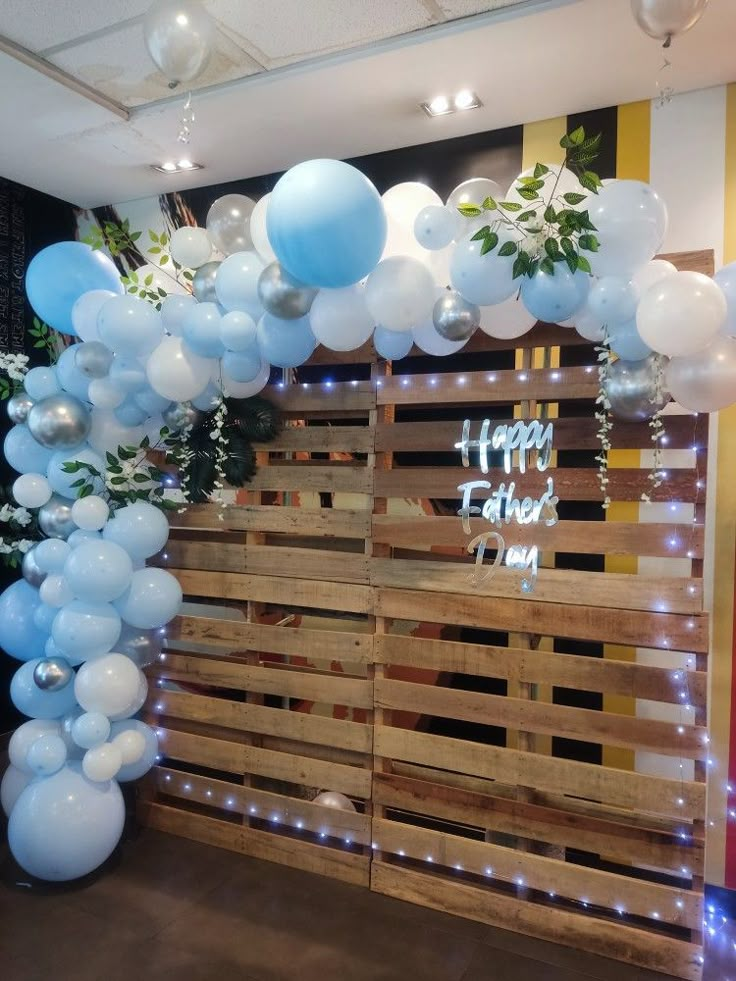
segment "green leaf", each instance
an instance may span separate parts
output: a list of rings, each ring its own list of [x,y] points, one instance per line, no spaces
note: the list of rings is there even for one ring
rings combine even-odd
[[[155,243],[159,243],[160,239],[158,234],[149,228],[148,233],[151,241]]]
[[[476,205],[468,203],[459,205],[457,209],[464,217],[479,217],[482,213],[482,209]]]
[[[591,231],[596,231],[596,226],[594,226],[590,220],[589,213],[586,209],[585,211],[579,213],[578,218],[578,223],[580,228]]]
[[[482,256],[492,251],[498,243],[498,235],[494,232],[489,235],[485,238],[481,247],[480,254]]]
[[[121,476],[115,476],[110,479],[110,484],[117,486],[126,483],[126,479]]]
[[[166,264],[169,260],[169,256],[166,254],[160,257],[160,265],[162,266]]]
[[[140,447],[144,449],[148,449],[150,446],[150,439],[146,434],[142,440],[140,444]]]
[[[503,257],[510,256],[516,254],[517,250],[517,244],[511,241],[506,241],[503,245],[499,251],[499,256]]]
[[[166,291],[160,287],[157,288],[158,297],[163,299],[167,297],[168,295]]]
[[[529,278],[533,278],[537,271],[540,263],[540,257],[536,257],[531,260],[527,271],[527,275]]]
[[[68,461],[63,463],[61,468],[63,472],[68,473],[76,473],[80,471],[82,467],[80,463],[76,461]]]
[[[167,233],[163,232],[160,237],[159,241],[162,246],[166,246],[167,245],[169,241],[169,237]]]
[[[70,488],[76,488],[84,486],[86,482],[86,478],[80,478],[70,484]]]
[[[507,202],[504,201],[500,202],[500,208],[501,208],[509,212],[518,212],[522,210],[522,205],[516,202]]]
[[[116,464],[110,464],[107,469],[110,474],[119,475],[123,473],[123,469],[120,465]]]
[[[42,348],[46,347],[46,342],[43,340],[39,340],[34,343],[33,347],[36,348]]]
[[[106,459],[108,464],[113,465],[117,464],[117,459],[110,451],[106,451]]]
[[[546,207],[544,214],[544,220],[549,223],[557,221],[557,214],[553,206],[551,204]]]
[[[579,182],[585,189],[597,194],[598,187],[600,187],[602,183],[597,175],[591,171],[585,171],[579,175]]]
[[[93,494],[94,489],[91,484],[86,484],[81,490],[79,494],[79,499],[84,498],[89,496]]]
[[[589,234],[581,234],[578,240],[578,244],[579,248],[589,251],[596,252],[599,250],[599,242],[595,235]]]
[[[517,257],[514,262],[512,273],[512,278],[516,279],[523,275],[528,271],[530,263],[529,255],[523,250],[519,250]]]
[[[536,179],[533,177],[523,177],[518,179],[518,182],[524,187],[529,190],[539,190],[544,187],[544,181]]]
[[[133,481],[137,483],[142,483],[148,481],[148,476],[142,473],[135,473],[133,476]]]
[[[545,165],[538,162],[535,166],[534,171],[534,178],[540,178],[546,174],[550,173],[550,169]]]
[[[536,191],[529,188],[519,188],[517,191],[518,195],[527,201],[538,200],[540,195]],[[518,206],[519,208],[522,206]]]
[[[527,210],[518,215],[515,220],[518,222],[526,222],[531,218],[536,216],[536,211],[532,210]]]
[[[182,277],[186,280],[191,282],[193,279],[193,273],[189,270],[184,270],[182,273]]]
[[[571,142],[573,146],[578,146],[582,145],[585,139],[585,131],[583,126],[579,126],[568,134]]]
[[[148,249],[149,254],[154,255],[156,255],[161,254],[162,250],[160,246],[153,246]]]
[[[554,264],[551,258],[547,256],[541,260],[539,269],[549,275],[554,275]]]
[[[144,278],[144,284],[145,286],[149,286],[152,284],[153,280],[153,274],[151,273]]]
[[[552,260],[554,260],[561,250],[556,239],[549,237],[544,241],[544,249],[548,257]]]
[[[565,255],[575,255],[576,251],[573,243],[570,238],[565,236],[560,239],[560,244]]]
[[[483,210],[488,211],[496,210],[498,206],[494,198],[490,196],[487,196],[482,203]]]
[[[486,225],[480,229],[471,237],[471,241],[479,241],[485,238],[490,232],[490,226]]]
[[[592,274],[592,270],[589,262],[586,257],[579,255],[577,257],[577,269],[589,274]]]
[[[142,231],[136,231],[130,235],[130,238],[132,242],[136,242],[140,237],[142,233],[140,232]]]
[[[580,194],[576,192],[568,192],[562,195],[566,203],[574,206],[585,200],[585,195]]]
[[[577,271],[578,265],[578,257],[568,255],[565,260],[570,270],[573,274]]]

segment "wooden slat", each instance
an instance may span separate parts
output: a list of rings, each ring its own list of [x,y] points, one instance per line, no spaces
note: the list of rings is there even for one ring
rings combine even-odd
[[[254,449],[261,452],[332,452],[365,453],[372,452],[374,437],[372,429],[366,426],[316,425],[309,426],[287,425],[276,438],[267,443],[253,443]]]
[[[225,510],[222,523],[218,519],[218,511],[210,505],[189,505],[182,515],[175,514],[170,518],[171,526],[189,528],[214,528],[220,531],[229,530],[303,534],[308,530],[310,536],[321,537],[365,538],[370,532],[370,511],[342,510],[330,508],[309,508],[260,505],[229,506]]]
[[[700,981],[702,969],[699,960],[701,947],[615,922],[610,922],[545,905],[542,910],[538,905],[457,882],[451,881],[380,861],[374,861],[371,868],[371,889],[382,894],[477,921],[634,964],[691,981]]]
[[[344,661],[358,663],[367,663],[372,660],[374,640],[372,635],[346,631],[296,628],[192,616],[182,616],[177,618],[169,628],[170,641],[181,640],[227,645],[228,649],[236,651],[253,650],[284,655],[301,656],[315,660]]]
[[[540,550],[585,554],[614,554],[677,558],[703,558],[703,525],[601,521],[561,521],[550,527],[541,522],[534,525],[513,525],[513,540],[515,544],[530,546],[536,544]],[[464,549],[471,538],[489,530],[488,522],[481,518],[470,518],[471,534],[465,536],[460,519],[455,516],[407,515],[372,515],[372,536],[374,541],[389,544],[395,547],[454,547]]]
[[[549,757],[445,737],[381,726],[375,729],[375,753],[386,757],[481,776],[491,780],[610,803],[636,810],[685,819],[699,813],[705,798],[705,784],[672,780],[574,761]]]
[[[455,624],[514,632],[528,630],[531,624],[535,633],[544,636],[574,638],[650,648],[692,652],[708,651],[708,622],[705,616],[690,617],[676,614],[610,610],[585,606],[555,606],[530,600],[497,598],[449,593],[427,593],[417,590],[376,589],[375,594],[375,610],[377,614],[397,619]]]
[[[604,854],[608,859],[626,864],[637,863],[670,871],[679,875],[682,867],[686,866],[696,873],[703,868],[704,849],[701,844],[689,846],[682,844],[675,832],[668,833],[649,827],[641,827],[614,820],[583,815],[562,809],[464,789],[423,778],[413,778],[394,773],[378,773],[374,775],[373,802],[384,806],[457,824],[597,854]]]
[[[487,646],[458,642],[393,635],[386,635],[375,639],[375,656],[378,663],[390,664],[536,684],[621,695],[681,705],[679,694],[683,683],[677,684],[672,670],[625,661],[509,647]],[[707,693],[707,677],[706,672],[688,672],[687,687],[693,705],[704,705]]]
[[[645,749],[663,755],[702,760],[708,755],[704,740],[708,732],[702,727],[686,725],[680,726],[683,732],[679,734],[677,724],[653,719],[633,718],[613,713],[517,698],[394,680],[383,679],[375,681],[375,702],[382,708],[415,711],[427,716],[462,720],[482,725],[492,720],[493,725],[550,735],[564,733],[566,737],[634,749]]]
[[[287,590],[283,579],[276,577],[171,569],[178,579],[186,596],[194,597],[216,597],[220,599],[248,600],[285,606],[344,611],[354,613],[368,613],[372,608],[373,600],[370,587],[366,586],[295,579],[289,579]]]
[[[341,382],[306,383],[284,386],[269,386],[261,393],[285,415],[294,415],[300,413],[307,415],[313,411],[327,411],[335,418],[339,418],[342,412],[367,412],[376,405],[375,390],[369,381]]]
[[[162,805],[143,801],[138,806],[139,820],[148,827],[233,851],[242,855],[288,865],[294,868],[327,876],[353,884],[367,886],[369,879],[369,857],[274,834]]]
[[[694,614],[702,612],[702,581],[698,579],[588,572],[541,568],[532,595],[536,603],[573,604],[583,601],[588,605],[619,610],[666,611],[671,613]],[[394,559],[373,559],[370,572],[372,585],[400,589],[413,589],[431,592],[473,594],[479,596],[517,598],[520,593],[520,579],[529,573],[499,566],[494,575],[477,585],[474,580],[474,562],[452,563],[438,561],[417,561]],[[516,544],[515,537],[507,543]]]
[[[674,925],[691,927],[702,920],[702,894],[682,890],[562,861],[485,842],[385,819],[373,819],[373,838],[383,853],[401,853],[420,861],[432,856],[432,864],[452,868],[459,865],[463,871],[485,876],[487,868],[493,869],[492,878],[511,883],[520,877],[529,889],[555,893],[559,896],[578,901],[583,897],[591,905],[612,911],[619,902],[632,914]]]
[[[372,476],[366,467],[340,464],[318,465],[313,462],[297,462],[291,465],[275,464],[260,468],[249,484],[249,490],[260,491],[340,492],[370,494],[372,490]]]

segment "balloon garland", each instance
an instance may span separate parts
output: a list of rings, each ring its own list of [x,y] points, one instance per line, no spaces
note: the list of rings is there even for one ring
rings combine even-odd
[[[249,479],[255,465],[249,442],[273,437],[279,424],[268,402],[250,399],[266,387],[273,364],[287,370],[305,363],[319,343],[335,351],[351,351],[372,338],[381,357],[399,360],[414,346],[438,357],[460,350],[477,329],[508,341],[523,335],[539,320],[562,324],[600,346],[601,483],[604,499],[611,418],[651,420],[657,444],[668,391],[687,410],[710,412],[731,404],[736,393],[736,266],[725,267],[713,280],[654,259],[666,231],[666,207],[653,189],[639,181],[601,181],[591,169],[600,142],[580,128],[562,137],[563,165],[538,164],[518,177],[506,192],[486,177],[465,181],[444,204],[431,188],[409,181],[382,195],[356,168],[336,160],[314,160],[293,167],[259,203],[233,193],[213,203],[205,227],[149,234],[148,265],[120,276],[108,255],[127,257],[142,239],[126,222],[92,228],[87,241],[51,245],[31,260],[25,284],[37,318],[30,333],[37,347],[54,346],[49,327],[74,339],[52,366],[28,369],[25,356],[0,355],[0,391],[13,424],[4,441],[5,458],[19,475],[0,515],[8,528],[0,553],[24,575],[0,596],[0,646],[21,663],[11,683],[12,702],[30,719],[13,734],[2,793],[12,853],[28,872],[48,880],[80,877],[104,861],[119,840],[125,811],[118,783],[142,776],[157,757],[156,733],[136,717],[148,689],[142,668],[157,658],[168,623],[178,612],[182,589],[169,571],[145,565],[165,546],[169,526],[163,511],[181,506],[165,492],[177,480],[163,459],[178,472],[182,499],[223,501],[223,487]]]

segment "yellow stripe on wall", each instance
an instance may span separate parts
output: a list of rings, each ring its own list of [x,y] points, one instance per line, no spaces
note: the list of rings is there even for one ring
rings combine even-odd
[[[560,146],[560,140],[567,130],[567,116],[561,116],[524,125],[523,130],[522,161],[522,171],[532,167],[538,162],[561,164],[564,158],[564,151]]]

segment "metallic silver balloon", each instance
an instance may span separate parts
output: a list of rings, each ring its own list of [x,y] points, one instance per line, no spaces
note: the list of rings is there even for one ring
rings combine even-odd
[[[49,501],[38,510],[38,523],[42,531],[47,537],[66,540],[71,533],[77,529],[77,525],[73,520],[71,514],[73,501],[64,498],[58,495],[54,494]]]
[[[161,72],[169,79],[170,87],[175,87],[178,83],[191,81],[200,76],[207,66],[216,39],[216,27],[214,21],[198,0],[155,0],[146,14],[144,25],[144,36],[147,49],[152,59]]]
[[[41,585],[46,578],[47,573],[37,566],[34,555],[36,547],[34,544],[24,555],[21,566],[23,578],[31,585],[37,588]]]
[[[212,242],[225,256],[252,249],[253,245],[250,230],[250,219],[256,203],[246,196],[239,194],[227,194],[217,199],[209,209],[206,221],[206,230]]]
[[[433,309],[433,322],[436,330],[443,338],[454,342],[467,340],[473,334],[480,324],[480,310],[478,306],[469,302],[456,291],[445,291],[441,297],[437,300]]]
[[[705,10],[708,0],[631,0],[632,13],[638,24],[646,34],[653,38],[664,41],[668,47],[669,39],[687,31],[695,25]]]
[[[57,450],[74,449],[85,441],[91,427],[91,416],[84,404],[72,395],[62,392],[47,397],[35,403],[28,415],[28,427],[35,440],[46,448]]]
[[[28,414],[35,402],[23,389],[9,398],[7,404],[7,412],[10,419],[13,423],[22,424],[27,421]]]
[[[220,265],[220,261],[213,260],[205,263],[196,270],[192,283],[193,292],[196,299],[200,302],[217,302],[217,295],[215,289],[215,282],[217,271]]]
[[[70,683],[74,677],[74,672],[68,661],[60,657],[52,657],[41,660],[35,667],[33,673],[34,682],[39,689],[46,691],[60,691]]]
[[[190,426],[194,428],[202,422],[206,414],[196,408],[189,402],[173,402],[163,410],[162,417],[165,424],[169,429],[175,432],[179,432]]]
[[[313,803],[336,809],[350,811],[355,811],[355,807],[351,800],[345,795],[339,792],[327,791],[323,791],[314,798]]]
[[[74,359],[76,368],[86,377],[92,379],[104,378],[108,375],[113,359],[113,353],[106,345],[99,341],[88,341],[80,344],[74,345],[75,355]]]
[[[603,389],[610,404],[610,412],[615,418],[628,421],[645,421],[651,418],[669,402],[671,396],[664,388],[664,370],[669,360],[660,355],[652,354],[643,360],[632,362],[619,359],[610,366],[603,382]]]
[[[120,636],[115,645],[115,651],[129,657],[138,667],[143,668],[157,661],[162,649],[163,636],[159,630],[142,630],[131,626],[127,624],[123,624]]]
[[[258,294],[264,309],[275,317],[287,320],[301,318],[308,313],[317,294],[317,289],[306,285],[293,278],[278,262],[272,262],[261,272],[258,282]]]

